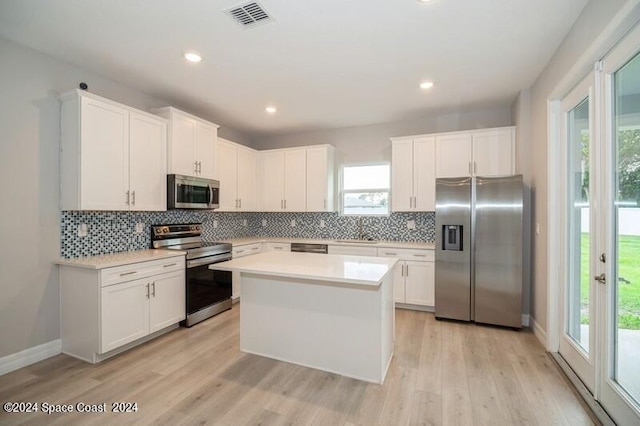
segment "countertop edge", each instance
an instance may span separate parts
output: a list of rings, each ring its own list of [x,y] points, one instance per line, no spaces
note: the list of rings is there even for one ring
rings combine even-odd
[[[187,255],[185,251],[156,249],[146,249],[128,252],[119,252],[101,255],[71,258],[61,258],[54,261],[55,265],[94,270],[99,270],[108,268],[135,264],[144,262],[183,256]]]

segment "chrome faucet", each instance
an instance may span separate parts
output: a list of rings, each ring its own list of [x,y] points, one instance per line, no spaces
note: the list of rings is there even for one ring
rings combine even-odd
[[[358,235],[358,240],[364,240],[364,236],[362,222],[362,217],[359,216],[357,219]]]

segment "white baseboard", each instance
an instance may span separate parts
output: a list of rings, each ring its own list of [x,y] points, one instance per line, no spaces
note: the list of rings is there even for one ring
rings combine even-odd
[[[522,317],[522,326],[527,327],[529,326],[530,320],[530,316],[527,314],[523,314]]]
[[[531,328],[532,328],[535,335],[542,344],[545,349],[547,349],[548,344],[547,335],[546,331],[540,326],[540,324],[535,321],[535,318],[531,317],[530,316]]]
[[[57,339],[37,346],[32,347],[16,353],[0,358],[0,375],[8,373],[43,360],[59,354],[61,353],[61,340]]]

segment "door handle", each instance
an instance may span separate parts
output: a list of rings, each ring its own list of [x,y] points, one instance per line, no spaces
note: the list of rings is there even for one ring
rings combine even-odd
[[[601,274],[594,277],[595,280],[602,284],[606,284],[606,277],[605,273],[601,273]]]

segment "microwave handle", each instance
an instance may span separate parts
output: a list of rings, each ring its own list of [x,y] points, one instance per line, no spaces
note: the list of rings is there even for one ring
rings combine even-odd
[[[212,185],[208,185],[209,189],[209,205],[210,207],[213,203],[213,195],[214,191]]]

